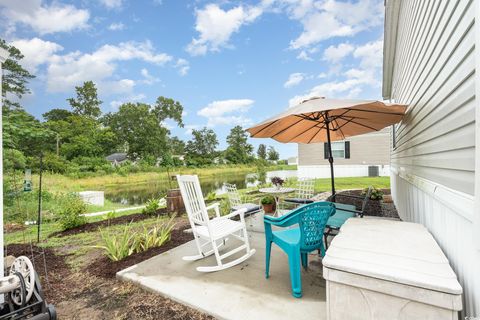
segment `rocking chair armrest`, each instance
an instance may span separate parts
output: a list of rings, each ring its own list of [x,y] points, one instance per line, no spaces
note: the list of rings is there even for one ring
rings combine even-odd
[[[238,215],[240,215],[240,218],[243,222],[244,216],[245,212],[246,214],[247,208],[241,208],[243,209],[239,209],[232,212],[231,213],[224,216],[219,217],[219,219],[230,219],[235,216]]]
[[[208,210],[212,210],[213,209],[215,211],[216,215],[216,217],[220,217],[220,213],[219,209],[220,203],[216,202],[217,203],[213,203],[206,207],[207,212]]]

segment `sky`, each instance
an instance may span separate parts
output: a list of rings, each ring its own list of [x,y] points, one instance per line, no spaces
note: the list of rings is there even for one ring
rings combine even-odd
[[[153,104],[158,96],[173,98],[183,104],[185,128],[180,128],[170,121],[163,123],[172,133],[185,141],[191,139],[191,130],[208,126],[217,133],[220,150],[226,147],[226,137],[233,126],[240,125],[245,128],[260,122],[312,96],[336,98],[381,99],[381,88],[383,37],[383,0],[338,1],[334,0],[259,0],[255,1],[201,0],[81,0],[77,1],[57,0],[0,0],[0,36],[21,50],[25,57],[21,64],[37,77],[30,82],[32,93],[22,98],[22,106],[40,120],[43,113],[53,108],[70,109],[66,99],[75,96],[75,87],[89,80],[96,82],[104,113],[115,112],[123,102],[141,102]],[[249,139],[256,148],[261,143],[274,146],[280,153],[282,159],[297,155],[297,144],[281,144],[269,139]]]

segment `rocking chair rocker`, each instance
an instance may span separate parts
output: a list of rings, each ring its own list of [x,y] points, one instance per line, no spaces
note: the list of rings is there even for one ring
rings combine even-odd
[[[244,216],[246,209],[241,209],[224,216],[220,216],[219,204],[215,203],[207,207],[205,204],[199,181],[197,175],[177,175],[177,179],[186,209],[193,233],[198,251],[197,255],[183,257],[183,260],[190,261],[194,261],[202,259],[215,253],[217,265],[213,266],[197,267],[197,271],[202,272],[211,272],[223,270],[236,265],[246,260],[255,253],[255,249],[251,249],[249,243]],[[218,249],[225,244],[229,236],[239,239],[243,244],[221,255]],[[246,250],[244,255],[230,262],[224,263],[223,260],[241,251]],[[208,213],[212,208],[215,212],[216,216],[212,219],[209,218]],[[239,221],[232,220],[232,218],[239,215]]]

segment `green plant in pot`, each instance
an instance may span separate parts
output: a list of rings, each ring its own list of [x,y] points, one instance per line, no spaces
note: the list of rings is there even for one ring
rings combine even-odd
[[[265,214],[274,213],[276,208],[276,202],[274,197],[270,195],[269,196],[265,196],[265,197],[261,199],[261,203]]]

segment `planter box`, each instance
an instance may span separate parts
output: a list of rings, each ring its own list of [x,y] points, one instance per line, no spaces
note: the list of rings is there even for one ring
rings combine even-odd
[[[81,199],[87,204],[95,205],[100,206],[104,206],[104,192],[102,191],[83,191],[78,193]]]
[[[445,256],[427,229],[419,224],[370,218],[351,218],[343,225],[338,236],[334,238],[323,260],[323,275],[327,282],[327,319],[367,319],[422,319],[433,320],[450,319],[458,319],[458,313],[462,308],[462,289]]]

